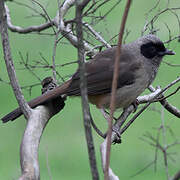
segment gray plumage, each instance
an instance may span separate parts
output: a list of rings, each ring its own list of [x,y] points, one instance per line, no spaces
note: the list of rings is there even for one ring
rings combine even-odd
[[[154,35],[147,35],[142,37],[131,43],[122,46],[119,68],[118,86],[116,98],[116,108],[123,108],[129,105],[152,83],[155,78],[160,64],[164,55],[173,55],[174,53],[166,49],[164,45],[160,39]],[[116,47],[112,47],[114,48],[109,48],[101,52],[97,53],[92,60],[88,61],[85,66],[86,67],[87,85],[89,101],[94,104],[99,108],[108,108],[110,104],[111,87],[113,75]],[[28,105],[33,108],[48,101],[58,97],[63,94],[70,96],[80,96],[80,74],[78,69],[70,80],[69,80],[62,85],[49,92],[46,93],[30,101]],[[5,122],[10,120],[14,120],[22,114],[20,108],[18,108],[1,119]]]
[[[158,68],[162,60],[164,54],[160,56],[157,53],[159,53],[158,51],[156,52],[154,57],[148,58],[142,54],[141,49],[142,45],[152,43],[158,48],[160,46],[160,50],[169,52],[171,55],[171,52],[166,50],[163,44],[159,38],[153,35],[147,35],[142,37],[131,43],[122,46],[119,68],[118,88],[116,98],[116,108],[123,108],[129,106],[154,80],[157,73]],[[113,47],[101,52],[96,55],[92,61],[86,63],[87,81],[88,95],[99,95],[109,93],[103,100],[103,104],[99,105],[99,108],[109,108],[110,102],[110,96],[112,81],[114,67],[113,67],[115,56],[116,47]],[[79,69],[72,78],[72,82],[67,90],[67,94],[71,96],[80,96],[79,82],[80,84]],[[152,51],[153,47],[150,47]]]

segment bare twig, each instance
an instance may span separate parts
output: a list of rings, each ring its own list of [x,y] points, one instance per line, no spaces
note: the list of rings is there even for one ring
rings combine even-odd
[[[106,134],[102,133],[98,128],[92,118],[91,116],[90,121],[91,119],[91,124],[94,129],[98,135],[105,139],[106,138]]]
[[[149,27],[151,33],[158,31],[156,29],[155,31],[154,25],[158,18],[163,14],[169,11],[170,12],[172,13],[172,11],[180,10],[180,7],[177,7],[169,8],[168,7],[164,9],[155,14],[151,19],[152,20],[147,21],[146,19],[146,23],[142,31],[142,35],[146,32]],[[156,6],[153,8],[156,8],[158,6],[159,2],[158,2]],[[151,9],[150,11],[152,11]]]
[[[104,141],[101,145],[100,148],[101,154],[101,158],[103,169],[105,169],[106,159],[107,144],[107,136]],[[109,178],[108,176],[109,180],[119,180],[118,176],[115,175],[110,167],[108,168],[109,174],[108,172]],[[115,135],[114,132],[112,132],[112,140]],[[113,140],[112,141],[113,143]]]
[[[47,22],[43,24],[37,26],[33,25],[35,26],[30,26],[26,28],[21,28],[23,27],[13,25],[11,21],[10,13],[9,9],[7,5],[5,5],[6,12],[7,18],[7,24],[9,29],[13,32],[15,32],[25,34],[33,32],[40,32],[49,28],[52,27],[53,24],[54,26],[54,22],[53,21]]]
[[[155,162],[154,159],[152,162],[148,163],[145,167],[141,169],[137,172],[134,174],[130,176],[132,178],[140,174],[146,170],[148,168],[152,166]]]
[[[114,10],[115,6],[116,8],[117,6],[121,1],[122,0],[117,0],[117,2],[109,0],[104,0],[106,1],[97,0],[99,1],[94,1],[91,6],[87,9],[83,15],[84,16],[88,17],[92,17],[94,22],[94,19],[98,19],[97,20],[96,24],[107,17],[109,13],[113,11],[111,10]],[[109,2],[110,2],[109,6],[110,8],[102,15],[97,16],[93,15],[97,12],[98,9],[103,8],[104,5],[108,3]],[[114,3],[112,6],[112,2]]]
[[[127,0],[127,2],[123,16],[121,25],[120,30],[118,44],[116,52],[115,62],[114,67],[113,79],[112,86],[111,98],[110,107],[110,118],[108,122],[108,130],[107,139],[106,156],[106,162],[104,174],[104,178],[105,180],[109,180],[109,173],[110,155],[111,144],[112,128],[113,115],[115,108],[115,98],[117,86],[118,74],[119,68],[120,56],[121,52],[121,48],[123,37],[123,35],[127,18],[129,10],[131,4],[131,0]]]
[[[40,76],[38,76],[32,71],[28,65],[29,57],[28,53],[26,53],[26,61],[24,58],[21,52],[19,52],[19,57],[20,55],[21,62],[25,67],[28,71],[29,69],[29,73],[30,71],[34,77],[35,76],[37,80],[39,80],[41,83],[41,79],[38,77]]]
[[[4,1],[0,1],[0,19],[1,19],[0,23],[0,27],[2,43],[4,55],[4,58],[10,81],[12,87],[16,98],[21,109],[23,113],[27,119],[30,117],[31,113],[31,109],[25,100],[20,87],[17,79],[15,70],[11,54],[9,39],[8,35],[7,22],[7,18],[6,14]]]
[[[70,8],[75,4],[75,0],[66,0],[62,5],[60,8],[60,9],[57,13],[56,18],[55,16],[54,21],[57,27],[59,24],[59,29],[62,35],[68,39],[72,45],[76,47],[77,49],[77,41],[78,41],[76,36],[72,33],[71,25],[69,24],[68,23],[65,27],[64,18],[64,17]],[[92,47],[86,42],[86,41],[82,42],[84,43],[84,47],[86,51],[90,51],[94,53],[95,55],[96,51],[92,49],[94,48]]]
[[[46,164],[48,172],[49,178],[51,180],[53,180],[51,170],[49,165],[48,154],[48,147],[46,147],[45,150],[46,160]]]
[[[164,152],[163,150],[164,159],[164,163],[167,179],[169,180],[169,176],[170,178],[169,173],[168,166],[167,153],[167,149],[166,134],[166,130],[164,116],[164,107],[162,107],[161,116],[161,122],[162,132],[163,142],[163,146]]]
[[[164,108],[177,117],[180,118],[180,110],[176,107],[172,105],[169,103],[168,102],[166,99],[161,100],[159,101],[164,107]],[[155,90],[155,88],[154,88],[151,86],[150,85],[149,90],[152,92],[156,91]],[[180,81],[180,77],[179,79],[178,77],[177,82]],[[160,96],[163,98],[163,95]]]
[[[111,45],[107,42],[103,38],[100,33],[96,32],[92,25],[93,25],[95,21],[98,22],[108,15],[113,9],[121,0],[117,0],[109,10],[103,15],[96,15],[99,8],[104,6],[108,2],[112,2],[109,0],[93,0],[90,5],[86,9],[85,13],[82,12],[83,6],[85,7],[89,0],[82,1],[81,8],[81,12],[80,19],[76,18],[72,18],[71,20],[65,20],[67,14],[69,14],[70,8],[74,6],[77,2],[74,0],[64,0],[60,7],[59,5],[56,17],[51,19],[43,6],[36,0],[31,0],[40,6],[44,13],[43,15],[37,13],[43,17],[49,22],[36,26],[32,26],[25,28],[20,27],[12,24],[9,10],[6,5],[7,23],[10,30],[15,32],[22,33],[39,33],[51,27],[53,28],[53,35],[56,35],[54,43],[53,56],[53,65],[49,64],[46,60],[42,62],[36,62],[35,65],[31,65],[26,62],[24,62],[27,66],[30,70],[34,68],[44,68],[52,70],[55,78],[57,73],[56,68],[64,65],[54,63],[55,61],[56,47],[60,40],[65,37],[72,45],[79,49],[79,54],[80,60],[84,61],[84,51],[91,52],[93,56],[97,51],[97,46],[96,46],[88,40],[84,39],[75,32],[73,28],[74,24],[78,23],[82,26],[81,18],[85,16],[91,18],[92,16],[92,21],[91,25],[87,23],[82,24],[89,30],[87,32],[94,38],[98,40],[103,46],[110,47]],[[148,103],[123,127],[128,117],[134,109],[133,105],[124,110],[120,117],[116,121],[113,128],[123,134],[127,129],[134,121],[151,103],[155,101],[154,98],[159,100],[162,105],[171,113],[176,116],[180,118],[180,110],[168,103],[168,102],[162,94],[164,91],[159,88],[157,89],[151,89],[153,93],[142,97],[138,97],[139,103]],[[142,33],[144,33],[147,29],[154,33],[158,29],[155,29],[155,23],[161,15],[168,11],[173,14],[176,18],[178,22],[180,32],[180,21],[175,11],[180,9],[180,8],[169,8],[167,5],[166,9],[160,10],[152,18],[148,21],[149,14],[154,10],[158,8],[160,0],[158,0],[152,9],[149,10],[146,17],[146,24]],[[106,160],[111,157],[109,156],[107,159],[106,153],[111,152],[106,149],[108,143],[111,144],[113,141],[118,142],[119,138],[114,132],[111,132],[110,141],[107,140],[106,134],[104,134],[98,129],[89,114],[86,118],[90,120],[92,125],[99,134],[104,138],[106,137],[105,141],[101,144],[102,159],[103,169],[105,169]],[[98,173],[96,167],[95,159],[94,150],[93,144],[88,143],[89,147],[89,154],[91,154],[93,159],[90,158],[91,166],[93,177],[98,179]],[[167,28],[169,35],[169,39],[164,43],[169,43],[176,39],[180,39],[179,35],[174,37],[173,36],[170,30],[170,26],[167,24],[165,24]],[[156,149],[156,154],[159,149],[164,150],[162,146],[157,139],[151,143]],[[109,179],[117,180],[119,179],[108,166],[109,169],[106,171],[109,172]],[[33,127],[33,133],[35,133],[37,139],[40,139],[39,135],[43,132],[42,127],[40,127],[40,131],[36,131],[38,127]],[[88,139],[89,137],[89,142],[94,142],[90,140],[92,140],[91,129],[88,129],[86,135]],[[37,157],[38,148],[38,144],[37,142],[33,151],[33,154]],[[35,158],[36,173],[39,171],[37,158]],[[27,140],[31,141],[33,137],[27,137],[26,132],[25,132],[24,136]],[[48,116],[43,120],[38,120],[43,123],[48,122]],[[83,91],[85,99],[87,104],[87,92]],[[179,171],[174,177],[175,180],[180,177]],[[89,113],[89,107],[84,110],[84,114]],[[164,149],[166,149],[178,143],[177,142],[169,145]],[[90,127],[89,122],[85,122],[85,127]],[[169,95],[177,94],[178,88],[177,90]],[[23,172],[27,171],[26,170],[25,165],[23,168]],[[154,158],[155,165],[157,160],[157,157]],[[27,146],[30,150],[33,147]],[[86,87],[85,84],[82,83],[82,86]],[[58,37],[61,32],[62,36]],[[25,139],[22,144],[26,143]],[[167,4],[169,4],[169,0],[167,0]],[[67,65],[72,63],[64,63]],[[30,5],[26,7],[31,8]],[[37,10],[31,9],[35,12]],[[171,65],[174,66],[180,66],[178,65]],[[82,82],[86,82],[83,79]],[[116,59],[118,56],[116,54]],[[38,176],[35,177],[39,178]],[[128,30],[127,33],[128,36]]]
[[[123,127],[122,127],[128,117],[134,110],[134,106],[132,105],[131,105],[123,111],[123,112],[120,116],[116,121],[114,125],[113,124],[113,128],[117,133],[119,130],[119,134],[122,135],[135,120],[150,104],[158,97],[164,92],[172,86],[179,82],[180,80],[180,78],[178,78],[172,82],[163,89],[158,88],[157,90],[153,89],[153,93],[152,93],[149,95],[147,95],[141,96],[137,98],[139,103],[142,104],[142,103],[146,103],[146,105],[141,108],[141,110],[135,114],[131,120]],[[176,109],[178,108],[172,107],[170,104],[170,113],[172,110],[172,114],[179,116],[179,110]],[[118,138],[115,134],[111,139],[112,142],[119,142],[119,136]]]
[[[103,44],[106,48],[110,48],[112,46],[106,42],[103,38],[104,37],[100,36],[100,34],[95,31],[88,23],[83,23],[84,26],[87,27],[90,32],[94,35],[97,40]]]
[[[142,107],[140,111],[136,113],[130,121],[120,130],[120,134],[123,134],[126,130],[135,120],[148,106],[152,103],[154,99],[155,99],[160,95],[170,88],[170,87],[174,85],[180,81],[180,78],[177,78],[177,79],[173,81],[163,89],[155,95],[153,99],[147,103],[144,107]]]
[[[0,23],[0,27],[3,47],[5,60],[11,84],[20,107],[28,120],[26,129],[24,133],[23,140],[22,140],[20,152],[22,176],[19,178],[20,180],[31,179],[35,179],[39,180],[40,178],[39,166],[38,159],[38,150],[40,139],[40,138],[47,123],[50,118],[51,117],[58,112],[59,112],[59,107],[55,108],[52,103],[48,105],[50,106],[40,106],[38,107],[34,110],[31,109],[25,101],[18,83],[15,72],[11,55],[8,37],[6,19],[6,14],[4,5],[4,1],[0,1],[0,19],[2,20]]]
[[[158,136],[154,137],[154,133],[152,134],[148,132],[145,135],[144,133],[144,138],[141,138],[143,141],[156,148],[155,157],[154,161],[155,167],[156,169],[157,155],[157,151],[160,150],[160,151],[163,155],[165,169],[167,177],[168,180],[172,180],[174,179],[170,177],[168,169],[168,158],[175,162],[175,160],[171,157],[172,153],[170,153],[169,154],[168,149],[176,145],[180,144],[180,142],[173,136],[171,137],[175,138],[175,141],[172,143],[168,144],[166,139],[168,130],[170,131],[168,132],[172,135],[173,132],[172,131],[170,127],[165,125],[164,118],[164,107],[163,107],[161,116],[162,122],[159,128],[157,128],[157,135]],[[162,142],[160,142],[160,134],[162,134]],[[173,177],[177,177],[178,176],[178,172],[177,174]]]
[[[175,40],[179,40],[180,36],[180,35],[178,36],[176,36],[164,42],[165,44],[168,43],[169,43]]]
[[[83,115],[85,132],[88,149],[89,159],[91,169],[91,173],[93,178],[93,180],[98,180],[99,178],[99,176],[96,163],[95,150],[93,142],[93,138],[91,128],[91,119],[90,110],[88,102],[87,89],[87,85],[85,73],[85,53],[83,40],[82,17],[83,10],[90,0],[86,0],[82,1],[81,0],[77,0],[76,3],[76,22],[77,20],[76,29],[78,41],[78,57],[79,61],[80,77],[80,81],[81,81],[80,85],[82,100]]]
[[[27,90],[28,91],[30,96],[31,96],[32,91],[33,87],[35,87],[41,85],[41,83],[36,83],[28,85],[24,86],[21,86],[21,88]]]
[[[48,20],[51,24],[51,26],[55,34],[56,34],[55,28],[53,26],[54,23],[49,16],[47,12],[43,6],[42,4],[35,0],[33,0],[31,1],[39,5],[43,11],[46,15],[48,19]]]
[[[27,8],[33,11],[35,14],[40,16],[44,18],[45,20],[46,22],[47,20],[47,18],[45,14],[41,13],[35,8],[34,8],[31,6],[25,3],[21,2],[20,2],[13,0],[12,2],[16,4]]]
[[[172,67],[180,67],[180,64],[172,64],[168,62],[164,61],[162,62]]]
[[[58,29],[56,33],[55,34],[54,44],[53,48],[52,63],[52,70],[54,79],[57,81],[56,76],[56,66],[55,62],[56,50],[58,42],[59,42],[58,37],[60,32],[59,27],[59,23],[58,25]],[[59,10],[60,11],[60,3],[58,0],[58,8]],[[61,13],[59,12],[59,14]]]
[[[53,49],[52,62],[52,71],[54,79],[56,80],[56,65],[55,61],[56,51],[58,41],[59,31],[55,34],[54,44]]]
[[[161,98],[159,98],[159,101],[166,99],[177,93],[180,89],[180,85],[178,88],[177,86],[177,89],[173,92],[166,96]]]

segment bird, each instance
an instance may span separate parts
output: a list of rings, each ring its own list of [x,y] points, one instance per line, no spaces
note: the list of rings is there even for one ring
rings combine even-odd
[[[118,76],[116,97],[115,108],[126,108],[131,104],[136,101],[136,99],[148,86],[152,84],[156,76],[160,65],[164,56],[167,55],[172,55],[176,54],[172,51],[167,49],[164,44],[157,36],[152,34],[148,34],[138,38],[134,41],[127,44],[122,45],[121,50],[121,54],[119,59]],[[94,105],[103,112],[110,107],[111,89],[113,77],[114,68],[114,64],[116,53],[117,46],[106,49],[97,53],[91,60],[85,62],[85,74],[87,81],[87,92],[88,98],[90,103]],[[58,97],[63,95],[72,97],[81,96],[80,87],[80,71],[78,68],[77,70],[72,76],[72,77],[61,85],[56,87],[52,90],[45,93],[28,102],[29,106],[32,108],[34,108]],[[21,110],[18,106],[18,108],[6,115],[1,119],[4,123],[9,121],[13,121],[23,114]]]

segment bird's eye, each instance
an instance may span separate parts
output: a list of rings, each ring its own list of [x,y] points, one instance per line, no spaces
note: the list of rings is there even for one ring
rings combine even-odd
[[[150,53],[148,54],[155,55],[157,52],[157,50],[155,46],[149,46],[147,49],[147,51]]]

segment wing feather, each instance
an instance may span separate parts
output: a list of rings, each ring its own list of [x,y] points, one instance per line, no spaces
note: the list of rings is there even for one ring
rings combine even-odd
[[[110,50],[110,53],[106,53],[99,55],[98,53],[98,57],[96,57],[91,61],[86,63],[85,67],[86,69],[87,85],[88,95],[99,95],[112,92],[111,91],[112,82],[113,76],[113,69],[114,60],[115,48],[111,48],[113,49],[107,49]],[[122,54],[119,68],[118,83],[118,88],[120,88],[124,86],[129,85],[135,82],[135,73],[139,68],[139,63],[135,62],[128,57],[128,59],[126,62],[125,58],[126,54]],[[79,96],[80,94],[80,72],[79,70],[72,76],[72,81],[68,89],[67,94],[67,95],[72,96]],[[104,54],[109,54],[107,55],[109,56],[105,55]]]

